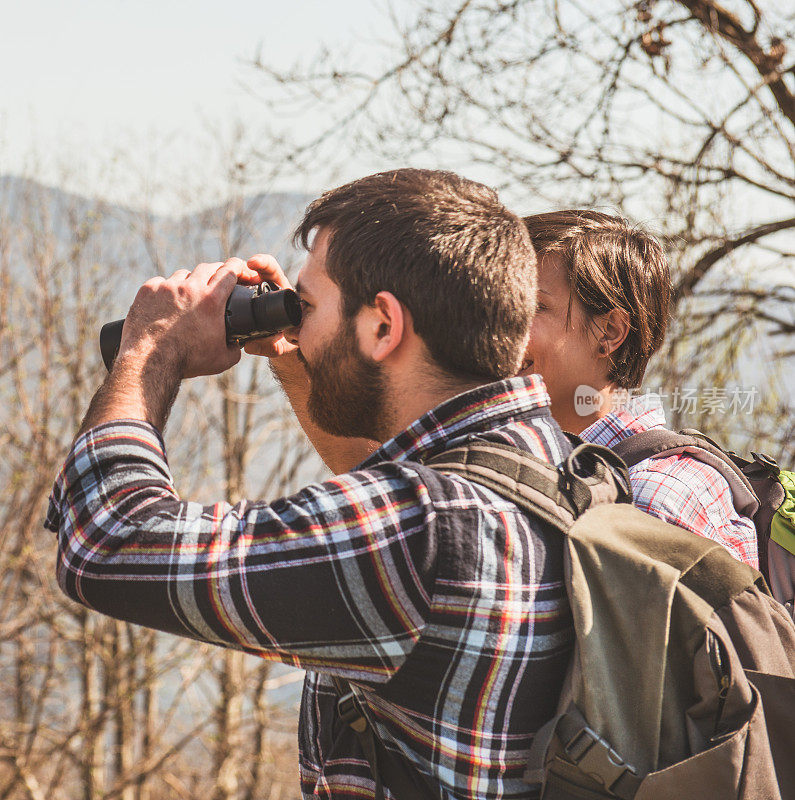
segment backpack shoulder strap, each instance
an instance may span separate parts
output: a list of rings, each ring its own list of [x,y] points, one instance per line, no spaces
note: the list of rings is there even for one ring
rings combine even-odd
[[[631,435],[612,445],[611,448],[630,468],[646,459],[675,452],[681,448],[697,446],[697,442],[693,436],[680,434],[674,431],[662,428],[655,428]]]
[[[714,468],[728,483],[732,493],[733,505],[739,514],[752,518],[759,508],[759,499],[748,479],[729,454],[708,437],[694,429],[687,429],[678,433],[665,429],[651,429],[633,435],[615,444],[611,449],[631,468],[646,459],[684,453]]]
[[[343,678],[331,677],[337,696],[337,713],[341,721],[353,731],[357,738],[368,763],[375,783],[374,800],[385,800],[384,786],[388,787],[390,796],[398,800],[438,800],[439,792],[431,783],[430,779],[423,775],[402,756],[386,748],[375,729],[364,704],[357,696],[351,684]]]
[[[565,533],[575,520],[593,505],[609,502],[631,502],[631,490],[626,466],[608,448],[585,443],[574,448],[563,464],[558,467],[512,445],[479,441],[475,441],[424,459],[424,464],[445,473],[456,474],[492,490],[525,510],[551,524]]]

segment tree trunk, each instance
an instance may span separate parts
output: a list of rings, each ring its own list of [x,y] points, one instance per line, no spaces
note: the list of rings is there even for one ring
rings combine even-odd
[[[82,637],[83,641],[81,673],[81,714],[83,729],[83,740],[81,772],[82,782],[82,800],[98,800],[103,792],[102,767],[102,730],[97,724],[99,703],[98,680],[95,655],[96,642],[95,638],[100,628],[96,621],[87,611],[82,611]]]

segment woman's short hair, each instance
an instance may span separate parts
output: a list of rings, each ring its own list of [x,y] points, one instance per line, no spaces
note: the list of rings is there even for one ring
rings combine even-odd
[[[631,329],[625,340],[611,355],[609,378],[622,388],[633,388],[640,385],[650,359],[662,344],[669,319],[669,307],[672,289],[668,262],[660,242],[645,230],[621,217],[590,210],[562,210],[528,216],[524,219],[539,260],[547,256],[556,256],[565,266],[572,297],[576,297],[583,307],[588,321],[615,308],[622,309],[628,314]]]

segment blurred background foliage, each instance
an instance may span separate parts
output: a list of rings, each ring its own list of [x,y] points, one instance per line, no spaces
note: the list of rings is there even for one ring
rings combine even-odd
[[[579,2],[575,0],[446,0],[385,8],[382,40],[334,51],[310,51],[289,70],[256,59],[246,72],[254,101],[278,107],[280,123],[252,140],[238,132],[207,157],[225,166],[226,188],[220,204],[217,184],[202,200],[201,174],[185,176],[186,207],[204,209],[181,216],[158,216],[145,183],[135,209],[41,186],[35,175],[0,178],[0,398],[4,411],[0,439],[0,678],[7,690],[0,699],[0,800],[212,798],[218,800],[298,797],[294,710],[300,673],[247,656],[169,638],[89,613],[63,599],[53,581],[54,540],[42,530],[47,494],[88,402],[103,376],[96,338],[101,323],[124,315],[138,285],[149,276],[225,256],[274,251],[293,274],[299,258],[287,245],[289,231],[309,197],[282,191],[252,191],[289,173],[328,187],[355,155],[378,169],[407,164],[450,168],[495,185],[512,208],[525,214],[557,207],[590,207],[624,214],[659,235],[668,250],[676,287],[669,340],[652,365],[644,387],[663,393],[672,426],[696,426],[743,450],[762,450],[790,465],[794,463],[795,328],[795,84],[793,42],[795,11],[789,2],[666,0]],[[186,383],[165,435],[180,493],[200,501],[281,495],[325,474],[262,362],[249,357],[230,374]],[[290,118],[311,108],[318,124],[298,127]],[[137,169],[117,153],[107,175]]]

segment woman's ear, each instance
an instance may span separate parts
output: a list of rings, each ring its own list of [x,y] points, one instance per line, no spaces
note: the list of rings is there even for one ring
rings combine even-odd
[[[364,354],[375,361],[383,361],[398,348],[403,341],[410,321],[410,313],[391,292],[382,291],[377,294],[372,305],[363,307],[358,327],[359,342]]]
[[[608,357],[620,347],[626,339],[631,329],[629,314],[625,309],[613,308],[608,313],[600,315],[594,319],[599,333],[598,357]]]

